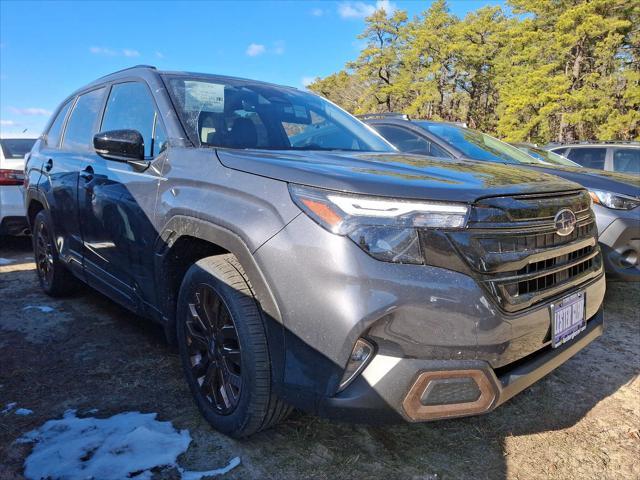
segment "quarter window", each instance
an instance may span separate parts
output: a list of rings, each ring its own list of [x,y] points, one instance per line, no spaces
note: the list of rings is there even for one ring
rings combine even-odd
[[[145,157],[153,157],[153,133],[156,116],[155,104],[147,88],[144,84],[136,82],[131,82],[114,85],[109,96],[102,124],[101,131],[129,129],[138,131],[142,136],[144,140]]]
[[[604,169],[605,158],[606,154],[606,148],[590,147],[585,147],[583,148],[571,148],[568,155],[570,159],[584,167],[596,169]]]
[[[47,134],[46,142],[49,147],[56,148],[60,145],[59,144],[65,119],[70,108],[72,102],[67,102],[60,110],[54,121],[51,126]]]
[[[89,150],[93,144],[93,135],[99,111],[100,111],[105,88],[103,87],[79,96],[67,125],[63,140],[63,148],[71,150]]]

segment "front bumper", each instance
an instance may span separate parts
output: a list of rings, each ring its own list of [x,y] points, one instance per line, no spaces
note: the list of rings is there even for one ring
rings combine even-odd
[[[490,412],[564,363],[602,334],[604,326],[604,316],[601,308],[588,322],[586,330],[573,340],[555,349],[548,345],[539,351],[508,366],[494,370],[487,361],[427,360],[377,355],[356,381],[337,395],[323,399],[318,410],[321,415],[344,420],[368,422],[374,421],[389,422],[403,420],[413,422],[434,419],[452,418]],[[450,378],[459,372],[467,372],[462,375],[474,376],[483,394],[476,400],[464,403],[451,403],[425,407],[419,403],[420,396],[428,387],[428,382],[419,382],[424,377]]]
[[[336,394],[356,340],[361,336],[370,340],[378,347],[375,363],[385,358],[398,359],[397,369],[416,362],[424,368],[451,369],[454,362],[468,362],[497,370],[545,349],[550,344],[550,317],[549,304],[575,291],[570,289],[531,307],[512,313],[503,312],[473,278],[460,272],[426,265],[402,265],[378,261],[369,256],[350,240],[327,232],[304,215],[300,215],[256,251],[254,257],[270,288],[282,320],[284,351],[283,370],[273,371],[273,377],[284,400],[303,410],[314,412],[325,410]],[[594,318],[601,306],[605,290],[604,274],[578,286],[586,295],[586,318]],[[382,376],[397,390],[405,392],[418,368],[405,375]],[[364,373],[339,395],[352,395],[365,378]],[[269,352],[275,357],[282,354],[282,349]]]

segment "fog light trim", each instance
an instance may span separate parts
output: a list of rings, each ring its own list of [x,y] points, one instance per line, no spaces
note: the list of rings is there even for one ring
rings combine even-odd
[[[356,342],[354,346],[337,391],[338,393],[345,389],[364,369],[369,363],[375,354],[375,350],[373,345],[363,338],[359,338]]]
[[[403,408],[407,416],[413,421],[421,421],[479,414],[488,411],[492,406],[496,398],[496,391],[492,382],[482,370],[447,370],[443,371],[432,371],[420,373],[405,397],[403,403]],[[432,405],[423,405],[423,398],[431,383],[454,379],[470,379],[474,381],[480,392],[479,396],[473,401]]]

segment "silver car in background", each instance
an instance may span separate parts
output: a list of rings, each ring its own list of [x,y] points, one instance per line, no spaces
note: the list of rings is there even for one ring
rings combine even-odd
[[[598,143],[586,143],[555,145],[550,145],[544,148],[550,151],[568,158],[574,162],[584,167],[620,173],[640,175],[640,142],[602,142]]]

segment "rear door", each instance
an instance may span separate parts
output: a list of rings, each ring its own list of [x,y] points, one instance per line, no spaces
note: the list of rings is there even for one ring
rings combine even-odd
[[[94,131],[97,127],[98,117],[104,98],[105,88],[101,87],[84,93],[66,104],[62,107],[43,141],[37,157],[32,160],[34,164],[42,163],[42,175],[38,188],[45,193],[49,211],[52,219],[55,239],[61,259],[79,276],[83,277],[82,260],[82,243],[78,213],[77,192],[79,175],[89,151],[90,142]]]
[[[85,273],[89,283],[126,306],[135,309],[140,306],[140,300],[153,300],[155,296],[153,273],[153,245],[157,237],[153,215],[160,177],[158,166],[165,139],[164,129],[151,93],[145,83],[131,81],[112,85],[105,106],[100,132],[125,129],[134,129],[142,134],[145,146],[145,158],[148,162],[146,168],[123,161],[104,158],[94,152],[86,161],[85,174],[79,179],[79,212],[82,232]]]

